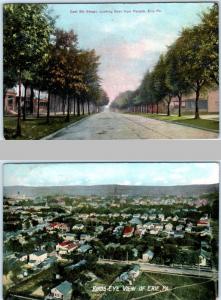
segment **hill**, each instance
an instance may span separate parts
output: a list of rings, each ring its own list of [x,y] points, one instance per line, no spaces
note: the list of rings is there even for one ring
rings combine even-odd
[[[210,184],[208,185],[194,185],[160,186],[139,186],[117,185],[104,185],[82,186],[46,186],[42,187],[20,186],[5,186],[3,190],[4,196],[12,198],[22,196],[33,198],[39,196],[56,195],[79,196],[90,196],[94,195],[99,196],[115,196],[119,195],[138,196],[147,196],[158,197],[167,195],[180,196],[198,196],[207,193],[219,192],[219,184]]]

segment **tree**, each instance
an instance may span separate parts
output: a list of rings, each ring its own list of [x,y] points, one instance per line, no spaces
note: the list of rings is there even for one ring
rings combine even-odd
[[[153,73],[155,93],[155,97],[157,105],[157,114],[158,112],[158,103],[164,99],[167,103],[167,114],[169,117],[170,113],[170,105],[173,94],[173,92],[169,85],[167,83],[167,67],[165,57],[162,55],[161,55],[155,67],[154,68]]]
[[[92,50],[88,51],[81,51],[79,54],[81,62],[81,63],[80,67],[82,72],[83,84],[85,85],[85,89],[83,93],[82,94],[82,98],[81,98],[83,113],[84,115],[84,106],[85,100],[87,103],[87,110],[89,115],[90,113],[90,102],[95,103],[98,101],[100,92],[100,78],[98,75],[99,60],[99,56],[97,56],[95,50]]]
[[[13,71],[16,75],[19,86],[19,94],[18,105],[17,124],[16,135],[21,136],[21,85],[25,71],[31,70],[34,65],[47,53],[47,49],[49,45],[50,35],[53,29],[53,24],[52,20],[47,13],[47,5],[38,3],[36,4],[5,4],[3,14],[4,27],[3,36],[4,58],[4,66],[8,68],[7,72]]]
[[[201,36],[203,37],[201,43],[202,43],[202,47],[206,53],[207,58],[209,62],[208,69],[207,68],[208,75],[213,82],[217,85],[219,84],[219,32],[218,28],[219,20],[219,8],[217,3],[214,3],[212,7],[206,12],[203,13],[201,17],[201,22],[200,26]]]
[[[182,63],[180,59],[179,53],[180,49],[178,49],[179,45],[175,42],[172,46],[170,46],[166,55],[166,83],[172,92],[174,96],[177,96],[179,103],[178,114],[179,118],[181,115],[182,95],[190,91],[190,86],[189,81],[187,81],[184,73],[182,67]]]
[[[182,31],[181,35],[176,42],[177,46],[178,54],[180,58],[181,66],[186,82],[188,82],[191,88],[195,93],[195,119],[199,119],[199,101],[200,93],[203,87],[207,87],[211,86],[211,63],[213,66],[213,60],[211,61],[209,53],[209,49],[205,45],[205,33],[203,29],[201,23],[191,28],[187,28]]]

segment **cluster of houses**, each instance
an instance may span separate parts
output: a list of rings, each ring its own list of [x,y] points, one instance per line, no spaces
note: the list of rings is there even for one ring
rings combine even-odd
[[[113,229],[113,234],[117,236],[121,235],[121,233],[123,237],[131,237],[135,235],[139,236],[140,238],[146,233],[153,235],[157,235],[163,232],[168,237],[180,238],[184,238],[185,233],[199,234],[202,236],[211,235],[210,227],[210,223],[207,215],[200,218],[195,225],[192,223],[187,221],[187,218],[180,218],[176,215],[172,217],[165,218],[164,214],[160,213],[161,214],[151,214],[148,218],[148,215],[134,214],[131,220],[128,222],[129,224],[125,226],[121,225],[117,226]],[[195,231],[196,227],[201,228],[200,232],[199,230]],[[148,220],[148,222],[144,221]]]
[[[211,246],[203,237],[211,237],[210,217],[206,214],[201,214],[201,218],[191,221],[187,218],[179,216],[185,216],[185,212],[198,212],[198,208],[192,207],[175,210],[168,216],[162,208],[156,209],[145,210],[141,213],[132,213],[125,211],[119,212],[119,204],[125,204],[126,197],[115,202],[109,202],[113,207],[113,212],[109,213],[99,213],[98,209],[95,212],[73,213],[69,209],[65,213],[54,210],[50,210],[50,207],[38,205],[24,207],[17,205],[7,204],[4,213],[8,213],[11,218],[9,217],[6,223],[11,222],[16,226],[17,223],[22,223],[21,229],[14,231],[4,231],[4,244],[15,240],[19,241],[21,245],[25,245],[28,239],[36,243],[36,247],[32,253],[19,253],[15,258],[27,265],[27,269],[23,273],[24,276],[29,276],[29,269],[33,270],[46,269],[53,266],[57,262],[63,259],[67,259],[71,253],[82,254],[81,260],[77,263],[67,267],[73,271],[86,263],[84,254],[96,253],[92,241],[94,240],[102,242],[102,238],[107,233],[111,236],[119,238],[113,243],[105,244],[105,250],[109,247],[117,246],[121,247],[125,244],[119,242],[123,239],[126,241],[135,237],[141,239],[148,234],[157,239],[164,238],[176,238],[183,239],[188,234],[201,237],[201,243],[199,261],[199,266],[207,266],[211,258]],[[55,299],[69,300],[72,293],[72,285],[69,281],[64,281],[52,288],[46,299]],[[139,265],[133,265],[130,270],[121,274],[117,280],[120,282],[127,282],[130,286],[140,273]],[[151,262],[156,255],[151,247],[146,246],[144,252],[139,255],[135,244],[134,246],[134,258],[147,263]],[[56,237],[51,244],[52,246],[50,251],[46,251],[45,243],[38,245],[35,241],[35,236],[40,238],[45,235],[49,241],[52,236]],[[142,198],[135,199],[134,205],[139,207],[148,201]],[[196,200],[199,206],[206,205],[207,200],[203,199]],[[92,201],[99,207],[101,198]],[[166,199],[169,201],[181,201],[178,197],[177,199]],[[73,216],[73,222],[65,221]],[[93,229],[88,231],[88,227],[88,223]]]

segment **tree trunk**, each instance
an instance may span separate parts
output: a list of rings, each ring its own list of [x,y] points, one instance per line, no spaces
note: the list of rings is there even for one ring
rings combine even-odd
[[[167,102],[167,116],[170,116],[170,105],[172,97],[170,96],[168,96],[169,98]]]
[[[182,98],[182,94],[181,94],[179,95],[178,96],[179,103],[178,112],[178,116],[181,117],[181,112]]]
[[[88,115],[90,115],[90,104],[88,99],[87,101],[88,111]]]
[[[74,117],[76,114],[76,98],[74,96],[74,107],[73,112],[74,110]]]
[[[156,105],[157,105],[157,115],[159,112],[159,106],[158,101]]]
[[[82,103],[82,115],[84,115],[85,114],[84,109],[84,100]]]
[[[25,92],[23,102],[22,112],[23,114],[23,121],[27,120],[26,119],[26,104],[27,90],[27,81],[25,84]]]
[[[70,98],[68,94],[66,100],[67,98],[67,115],[65,120],[66,122],[70,122]]]
[[[48,91],[48,95],[47,110],[47,116],[46,123],[49,124],[50,120],[50,100],[51,94],[50,96],[50,91]]]
[[[200,118],[199,113],[199,102],[200,88],[201,87],[197,86],[196,94],[195,105],[195,119],[199,119]]]
[[[171,103],[167,102],[167,116],[170,116],[170,104]]]
[[[41,92],[39,88],[38,94],[38,98],[37,111],[37,118],[41,117],[40,116],[40,92]]]
[[[31,88],[30,103],[30,114],[33,114],[34,108],[34,102],[33,104],[34,100],[34,90],[32,85],[31,84]]]
[[[151,104],[151,112],[153,115],[153,104]]]
[[[20,70],[19,81],[19,95],[18,102],[17,106],[18,104],[17,120],[16,135],[17,136],[21,136],[21,72]]]
[[[63,117],[65,114],[65,101],[63,96],[62,98],[62,107]]]
[[[77,116],[80,116],[80,102],[78,98],[77,99]]]

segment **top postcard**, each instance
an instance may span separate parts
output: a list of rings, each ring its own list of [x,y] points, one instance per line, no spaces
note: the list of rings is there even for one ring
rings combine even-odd
[[[74,4],[8,3],[3,5],[3,46],[4,108],[4,139],[88,140],[151,139],[214,139],[219,137],[219,77],[218,4],[214,2],[176,3],[88,3]]]

